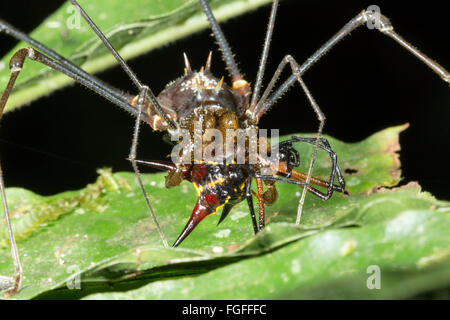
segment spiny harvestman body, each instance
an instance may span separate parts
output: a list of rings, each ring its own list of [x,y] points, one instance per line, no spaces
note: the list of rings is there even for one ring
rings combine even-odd
[[[449,82],[449,74],[446,70],[413,47],[396,33],[386,17],[374,11],[363,11],[351,20],[303,64],[298,64],[294,58],[288,55],[282,61],[266,88],[262,91],[262,82],[276,16],[278,1],[274,1],[257,76],[252,91],[249,83],[244,80],[226,40],[205,0],[199,1],[209,21],[215,37],[220,47],[232,81],[230,87],[210,73],[211,55],[207,59],[205,67],[199,72],[193,72],[185,55],[185,75],[171,84],[156,98],[150,88],[142,84],[135,74],[122,59],[75,0],[70,0],[110,50],[138,89],[139,95],[130,96],[107,85],[93,76],[86,73],[48,48],[30,38],[0,19],[0,30],[28,43],[34,47],[19,50],[11,60],[11,78],[0,102],[1,114],[26,58],[42,63],[67,75],[136,116],[136,123],[129,158],[144,194],[144,198],[165,247],[167,242],[154,214],[140,177],[138,163],[169,171],[166,186],[176,186],[184,179],[193,182],[200,197],[188,223],[173,246],[179,245],[203,218],[223,207],[220,221],[225,218],[234,204],[245,198],[248,202],[255,233],[264,226],[264,203],[270,203],[276,200],[275,180],[304,186],[299,205],[297,223],[299,223],[307,190],[324,199],[328,199],[334,191],[344,192],[344,181],[337,164],[337,157],[326,139],[321,138],[325,117],[302,78],[303,73],[343,38],[361,25],[370,24],[393,39],[413,54],[446,81]],[[177,165],[161,161],[137,161],[137,146],[140,121],[148,123],[153,129],[167,131],[174,137],[182,129],[190,127],[199,117],[213,124],[213,128],[222,126],[227,129],[256,128],[260,118],[293,83],[299,83],[319,120],[319,129],[315,138],[295,137],[279,145],[280,152],[276,163],[266,163],[261,160],[256,165],[238,164],[199,163],[194,165]],[[19,291],[22,273],[18,251],[11,229],[2,174],[0,170],[0,184],[16,273],[15,279],[1,277],[3,289],[9,289],[9,295]],[[326,150],[333,162],[329,183],[312,177],[312,170],[318,149]],[[315,146],[307,175],[293,169],[298,163],[298,153],[292,146],[292,142],[305,142]],[[253,208],[251,182],[254,177],[256,181],[260,217],[258,225]],[[284,68],[290,68],[292,75],[277,88],[277,81]],[[327,192],[323,193],[312,187],[312,183],[326,188]],[[261,174],[261,170],[269,167],[274,175]],[[258,147],[271,148],[264,142],[259,142]],[[334,184],[335,178],[340,185]],[[262,187],[266,183],[266,192]]]

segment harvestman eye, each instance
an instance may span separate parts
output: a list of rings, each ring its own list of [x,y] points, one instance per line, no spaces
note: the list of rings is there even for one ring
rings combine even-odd
[[[178,247],[204,218],[221,211],[219,223],[223,221],[235,205],[245,199],[248,203],[253,229],[255,234],[265,226],[265,204],[271,204],[277,200],[276,182],[295,184],[303,188],[298,207],[296,223],[299,223],[307,191],[324,200],[330,199],[334,192],[346,193],[345,182],[338,163],[338,156],[326,138],[321,137],[325,122],[324,114],[302,78],[303,74],[341,40],[362,25],[369,24],[382,33],[388,36],[420,60],[445,81],[449,83],[449,72],[417,49],[396,33],[388,18],[376,12],[362,11],[352,19],[301,65],[290,55],[284,56],[264,91],[262,84],[276,17],[279,0],[273,1],[258,72],[252,88],[239,69],[229,45],[206,0],[198,1],[209,23],[219,47],[231,80],[230,85],[222,78],[214,76],[211,71],[212,57],[210,53],[201,71],[193,71],[186,55],[185,57],[185,74],[167,86],[159,95],[155,95],[149,86],[143,84],[88,15],[75,0],[69,0],[108,49],[136,87],[136,95],[129,95],[109,85],[83,70],[54,51],[0,19],[0,31],[28,44],[32,47],[20,49],[13,55],[10,65],[11,76],[0,100],[0,118],[26,59],[32,60],[64,74],[133,115],[136,119],[128,158],[135,173],[146,204],[164,247],[168,247],[168,243],[151,204],[143,183],[138,165],[145,165],[169,172],[165,182],[167,187],[178,186],[184,179],[194,184],[198,197],[191,216],[173,245]],[[156,131],[166,131],[173,137],[178,136],[183,130],[192,136],[195,123],[201,122],[200,136],[206,135],[206,129],[216,129],[223,133],[227,130],[257,130],[260,119],[295,82],[300,85],[319,122],[316,137],[293,137],[276,145],[279,151],[278,156],[270,159],[258,156],[256,163],[248,161],[252,155],[248,150],[243,150],[244,162],[239,162],[235,156],[226,155],[214,161],[193,158],[187,163],[174,163],[166,161],[146,161],[137,159],[137,149],[140,125],[143,121]],[[12,230],[2,172],[0,166],[0,189],[15,268],[15,277],[0,276],[0,290],[8,290],[7,296],[19,292],[23,276],[19,253]],[[312,176],[316,155],[320,149],[329,155],[332,164],[328,182]],[[294,147],[293,143],[305,143],[314,146],[314,151],[306,174],[294,169],[299,163],[301,156]],[[256,184],[259,214],[258,221],[254,210],[252,184],[253,178]],[[287,66],[292,73],[284,82],[276,87],[280,75]],[[258,139],[258,148],[271,149],[270,144],[264,139]],[[194,148],[194,144],[187,143],[188,152]],[[323,187],[327,192],[319,191],[315,186]],[[202,141],[203,147],[209,146]]]

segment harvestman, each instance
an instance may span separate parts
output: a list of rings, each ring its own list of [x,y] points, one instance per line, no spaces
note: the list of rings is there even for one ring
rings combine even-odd
[[[332,159],[336,156],[326,140],[321,137],[325,121],[325,116],[302,79],[302,75],[337,43],[358,27],[367,23],[375,26],[377,30],[390,37],[428,66],[445,81],[449,83],[449,72],[415,48],[394,31],[392,26],[386,17],[375,11],[363,11],[351,20],[309,58],[302,64],[298,64],[292,56],[286,55],[279,65],[266,88],[260,97],[265,67],[268,56],[279,0],[273,1],[269,22],[255,84],[252,93],[249,83],[243,79],[230,48],[206,0],[198,0],[209,22],[215,38],[220,48],[232,81],[231,89],[248,101],[239,106],[245,106],[241,116],[245,118],[248,125],[256,125],[260,119],[295,82],[299,82],[319,120],[319,127],[315,138],[306,138],[294,137],[283,145],[283,155],[289,158],[284,164],[288,168],[281,169],[277,167],[277,174],[282,173],[284,178],[261,174],[252,171],[245,193],[250,209],[255,232],[257,228],[251,203],[251,177],[256,179],[260,209],[260,228],[264,227],[264,207],[262,199],[262,181],[280,181],[297,184],[303,187],[303,192],[300,198],[296,223],[299,225],[306,192],[310,191],[324,199],[328,199],[334,191],[344,192],[344,182],[334,159],[332,172],[328,184],[311,176],[318,148],[327,151]],[[32,46],[16,52],[10,62],[10,79],[0,101],[0,118],[18,76],[26,59],[37,61],[70,77],[135,116],[136,120],[129,157],[145,199],[148,208],[165,247],[168,245],[154,213],[139,173],[138,164],[148,164],[167,170],[162,162],[149,162],[141,161],[136,159],[140,122],[144,121],[150,124],[153,129],[166,130],[174,137],[180,129],[176,116],[169,114],[148,86],[143,85],[103,34],[75,0],[70,0],[97,35],[113,55],[137,88],[139,93],[136,97],[123,93],[84,71],[52,50],[18,30],[4,21],[0,19],[0,30],[19,40],[24,41]],[[15,278],[0,276],[0,290],[8,290],[8,296],[19,291],[22,278],[22,270],[17,247],[12,230],[9,215],[2,171],[0,166],[0,188],[15,267]],[[298,153],[291,146],[292,142],[306,142],[314,145],[314,150],[307,174],[300,177],[304,182],[289,179],[293,172],[289,165],[296,165]],[[293,74],[275,90],[275,86],[281,73],[289,65]],[[328,193],[322,193],[311,187],[310,184],[317,184],[327,188]],[[333,182],[335,173],[341,185],[335,186]],[[189,62],[185,56],[186,71],[191,72]],[[209,55],[205,70],[209,71],[211,60]],[[221,81],[218,90],[222,89]],[[225,217],[223,212],[221,220]],[[179,243],[179,238],[175,244]]]

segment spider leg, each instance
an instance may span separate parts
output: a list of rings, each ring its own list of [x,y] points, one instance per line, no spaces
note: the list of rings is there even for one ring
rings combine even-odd
[[[283,70],[289,63],[292,73],[301,86],[307,97],[319,121],[319,125],[316,136],[314,149],[310,164],[306,181],[309,184],[311,178],[314,165],[321,136],[325,122],[325,116],[321,109],[310,92],[299,73],[300,67],[293,57],[287,54],[282,60],[275,72],[272,78],[258,103],[254,106],[251,106],[248,112],[255,123],[258,123],[261,117],[268,109],[266,108],[264,103]],[[302,193],[299,203],[296,224],[300,223],[303,205],[305,200],[307,188],[305,188]]]
[[[104,44],[109,50],[135,85],[139,90],[139,94],[137,102],[138,115],[137,116],[132,141],[132,145],[130,149],[129,159],[136,175],[152,218],[156,226],[164,246],[168,248],[168,244],[158,222],[155,214],[149,200],[148,195],[144,187],[139,169],[136,160],[138,139],[143,106],[145,102],[149,102],[156,112],[168,125],[169,131],[178,129],[178,125],[164,111],[149,87],[143,85],[139,80],[136,75],[126,63],[117,51],[80,5],[78,4],[76,0],[69,0],[78,11]]]
[[[335,45],[347,36],[353,31],[364,24],[369,23],[375,27],[379,31],[391,38],[425,64],[447,83],[450,82],[450,72],[416,48],[397,33],[394,30],[392,25],[387,17],[377,12],[363,10],[346,24],[324,44],[305,61],[299,68],[298,75],[302,76],[306,71],[322,57],[328,53]],[[273,94],[264,98],[262,104],[262,109],[267,110],[295,83],[298,77],[294,74],[284,81]],[[268,87],[270,92],[273,88],[273,87]]]
[[[240,71],[233,54],[220,26],[215,18],[207,0],[199,0],[200,5],[209,23],[215,39],[222,53],[223,59],[227,67],[228,72],[232,79],[232,89],[242,97],[243,101],[238,108],[237,112],[239,116],[243,115],[246,111],[249,103],[250,90],[250,83],[247,82]]]
[[[256,174],[255,177],[262,180],[267,181],[271,181],[280,182],[298,185],[302,187],[306,187],[306,190],[311,192],[321,198],[322,198],[321,192],[312,187],[308,184],[306,182],[288,178],[284,177],[279,177],[268,175],[266,175]],[[313,183],[312,180],[311,183]]]
[[[253,226],[255,235],[258,231],[258,225],[256,219],[256,217],[253,204],[253,197],[251,188],[252,178],[251,176],[248,180],[246,191],[246,195],[247,201],[249,208],[251,216]]]
[[[160,170],[167,171],[174,170],[176,169],[176,165],[175,164],[171,162],[158,160],[153,161],[141,160],[137,160],[136,158],[135,162],[138,164],[142,164],[143,165],[152,167]],[[127,160],[130,160],[128,157]]]
[[[0,102],[0,120],[3,112],[16,81],[23,67],[24,63],[27,58],[31,60],[36,61],[43,64],[72,78],[97,93],[110,100],[119,106],[130,112],[134,113],[134,109],[127,103],[119,99],[105,88],[100,85],[96,82],[70,70],[63,65],[55,61],[43,54],[32,48],[23,48],[16,52],[11,59],[10,66],[11,75],[6,88],[1,97]],[[11,225],[5,192],[5,188],[2,171],[0,166],[0,188],[11,246],[12,254],[14,260],[16,271],[16,275],[15,280],[11,282],[6,280],[2,280],[2,285],[0,289],[5,289],[9,283],[13,284],[13,288],[6,294],[11,295],[17,293],[20,287],[22,276],[22,268],[20,262],[17,246],[14,237]]]
[[[19,254],[12,227],[7,200],[3,175],[3,171],[0,163],[0,189],[3,206],[8,232],[8,236],[10,241],[11,251],[15,267],[15,278],[0,276],[0,291],[8,290],[6,294],[8,296],[13,295],[19,291],[23,273]],[[27,57],[27,53],[26,49],[22,49],[15,54],[11,60],[10,65],[11,75],[5,91],[4,91],[0,100],[0,118],[1,120],[6,103],[23,66],[24,61]]]
[[[36,48],[36,49],[60,64],[74,74],[83,79],[102,89],[117,100],[123,101],[125,105],[130,97],[130,96],[104,82],[93,75],[88,73],[72,62],[59,54],[16,28],[0,18],[0,31],[18,40],[23,41]],[[127,110],[136,115],[138,111],[131,110]]]
[[[241,73],[234,58],[234,56],[221,28],[218,23],[211,9],[207,0],[199,0],[200,5],[205,15],[209,22],[211,29],[218,44],[222,53],[223,58],[225,62],[230,75],[234,81],[244,78]]]
[[[126,111],[136,116],[138,112],[131,105],[127,103],[128,95],[121,98],[118,97],[117,92],[112,93],[111,91],[89,78],[90,79],[81,76],[36,50],[30,47],[31,48],[24,48],[17,51],[10,60],[10,69],[12,73],[8,84],[3,96],[4,99],[8,99],[15,82],[23,66],[25,59],[33,60],[43,64],[59,72],[60,72],[73,79],[77,82],[85,86],[96,93],[109,100]],[[2,108],[6,106],[6,100]],[[9,87],[9,93],[7,91]]]
[[[284,58],[277,69],[258,103],[253,99],[246,114],[257,124],[264,113],[265,114],[278,98],[283,94],[297,81],[300,83],[319,119],[320,123],[315,145],[314,153],[310,165],[306,182],[309,183],[316,155],[318,144],[324,123],[325,117],[309,92],[302,80],[301,76],[308,69],[332,48],[338,42],[346,36],[352,31],[365,23],[372,24],[381,32],[392,38],[398,43],[413,54],[436,73],[445,81],[449,82],[450,74],[447,70],[415,48],[394,31],[392,26],[388,19],[377,12],[363,11],[351,20],[329,40],[320,48],[301,66],[289,55]],[[287,63],[291,64],[292,74],[272,95],[271,93],[280,75]],[[303,191],[299,204],[296,224],[299,224],[307,188]],[[273,23],[268,27],[273,29]],[[267,42],[264,47],[268,46]]]
[[[2,113],[16,80],[23,66],[25,59],[28,58],[44,64],[73,78],[77,81],[98,93],[114,101],[113,97],[109,97],[107,92],[101,88],[74,73],[32,48],[26,48],[20,50],[12,57],[10,65],[12,73],[9,82],[0,102],[0,113]],[[136,158],[137,138],[142,114],[142,108],[144,100],[147,96],[147,87],[143,86],[138,99],[138,112],[136,120],[135,131],[133,137],[133,143],[131,148],[129,157],[133,165],[133,168],[137,175],[139,183],[142,184],[142,182],[137,165],[134,161]],[[153,218],[155,222],[156,219],[149,203],[148,197],[142,185],[141,188],[142,189]],[[165,246],[168,245],[157,222],[154,223],[156,224],[162,240]],[[130,108],[134,110],[129,104],[126,104],[127,108]],[[116,104],[120,105],[120,101]]]
[[[138,111],[138,115],[136,119],[135,126],[132,139],[132,144],[130,149],[130,153],[128,158],[132,165],[134,171],[136,175],[140,188],[143,193],[146,203],[151,215],[152,219],[156,226],[161,239],[165,248],[169,247],[166,239],[157,219],[144,186],[136,158],[139,132],[143,105],[146,98],[147,92],[148,87],[143,86],[138,97],[137,105]]]
[[[21,283],[22,277],[22,268],[19,254],[13,231],[11,223],[8,205],[6,196],[5,191],[5,187],[1,165],[0,166],[0,187],[1,195],[3,203],[3,207],[8,231],[8,236],[10,241],[11,251],[12,256],[14,261],[15,271],[15,278],[10,277],[0,276],[0,291],[8,290],[6,295],[9,296],[13,295],[19,291]]]
[[[320,138],[320,142],[318,145],[319,148],[327,152],[331,159],[332,163],[332,167],[329,181],[327,189],[328,189],[326,197],[328,200],[332,195],[333,191],[345,192],[345,181],[338,165],[337,155],[332,149],[330,144],[328,140],[324,138]],[[308,143],[314,145],[317,139],[315,138],[293,136],[289,139],[284,141],[279,144],[281,147],[285,145],[292,145],[293,142],[301,142]],[[279,170],[283,173],[289,175],[288,178],[293,174],[288,170],[292,168],[287,168],[286,172],[283,172],[283,167],[280,163]],[[339,187],[334,185],[334,179],[336,175],[339,183]],[[295,175],[299,176],[299,172],[296,171]]]
[[[272,6],[265,38],[257,75],[250,104],[251,107],[256,104],[259,98],[259,93],[261,89],[267,60],[268,58],[271,40],[275,24],[275,20],[277,13],[277,9],[279,4],[279,0],[275,0],[272,2]]]
[[[257,190],[256,196],[258,200],[259,212],[259,228],[260,230],[264,228],[265,226],[265,208],[263,196],[264,192],[262,179],[255,175]]]
[[[331,185],[327,182],[317,178],[311,177],[309,185],[304,181],[307,177],[307,174],[294,170],[293,171],[292,178],[288,178],[284,176],[281,177],[269,175],[264,175],[256,174],[255,177],[262,180],[267,181],[271,181],[280,182],[298,185],[299,186],[310,192],[323,200],[328,200],[331,196],[322,192],[311,186],[313,184],[327,188],[327,189],[331,187],[333,191],[342,192],[346,191],[340,186],[335,185]],[[280,169],[280,173],[282,173],[282,169]]]
[[[166,122],[171,130],[178,129],[178,125],[171,119],[163,109],[157,100],[151,89],[143,85],[139,80],[136,75],[126,63],[117,51],[112,45],[106,37],[92,20],[89,16],[79,4],[76,0],[69,0],[72,4],[78,11],[100,39],[112,54],[135,85],[139,89],[140,93],[145,92],[144,94],[146,99],[151,105],[159,116]]]

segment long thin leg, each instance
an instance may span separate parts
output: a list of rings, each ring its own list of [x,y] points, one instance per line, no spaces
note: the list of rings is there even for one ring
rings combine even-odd
[[[293,170],[293,166],[297,166],[300,164],[298,151],[292,147],[292,142],[303,142],[315,145],[316,143],[316,138],[292,136],[291,139],[286,140],[279,143],[279,150],[284,150],[293,154],[293,157],[279,162],[272,167],[278,175],[283,175],[283,177],[277,177],[270,175],[264,175],[256,174],[255,177],[265,181],[275,181],[299,185],[323,200],[328,200],[332,195],[334,191],[346,193],[345,186],[345,181],[339,168],[337,161],[337,154],[332,149],[327,139],[321,137],[318,147],[328,153],[332,161],[332,167],[330,175],[330,181],[327,182],[311,176],[309,185],[305,182],[309,176],[299,171]],[[310,185],[311,183],[328,189],[326,194],[314,188]],[[334,176],[337,175],[339,185],[334,185]]]
[[[258,226],[254,209],[253,200],[252,190],[251,187],[252,179],[251,176],[248,180],[248,182],[246,190],[246,196],[250,212],[253,226],[255,235],[258,231]]]
[[[312,175],[313,167],[315,162],[321,136],[325,122],[325,116],[316,102],[300,75],[299,70],[300,67],[293,57],[289,55],[286,55],[276,70],[261,99],[255,107],[249,109],[255,122],[257,123],[261,117],[266,111],[264,102],[274,86],[285,67],[289,63],[293,74],[301,86],[307,97],[319,121],[319,125],[316,136],[316,140],[313,153],[308,172],[306,183],[309,184]],[[302,211],[306,195],[307,188],[304,188],[299,203],[296,224],[300,223]]]
[[[115,95],[111,95],[108,91],[91,81],[74,73],[58,63],[33,48],[23,48],[16,52],[11,59],[10,68],[14,75],[14,69],[20,71],[26,58],[42,63],[51,68],[64,74],[90,89],[96,93],[109,100],[126,111],[136,116],[138,111],[132,106],[122,99],[118,99]],[[9,99],[9,95],[5,97]],[[14,76],[17,77],[18,73]]]
[[[280,167],[278,174],[282,177],[276,177],[275,181],[279,181],[288,183],[292,183],[289,181],[293,180],[301,182],[300,184],[294,183],[300,185],[306,185],[305,181],[307,177],[307,174],[296,170],[292,170],[289,178],[286,174],[286,167]],[[328,182],[315,177],[311,177],[310,184],[312,184],[323,187],[327,189],[332,188],[332,192],[338,192],[348,194],[347,190],[345,188],[344,184],[335,185],[337,184],[332,185]],[[319,191],[317,191],[323,195],[322,199],[327,200],[331,197]]]
[[[264,175],[256,174],[255,177],[264,181],[272,181],[285,183],[294,184],[299,186],[312,193],[323,200],[327,200],[331,197],[327,195],[311,186],[313,181],[318,182],[319,185],[324,186],[328,188],[330,184],[316,178],[311,177],[311,181],[308,185],[306,182],[288,178],[282,177],[277,177],[269,175]],[[333,185],[333,191],[340,191],[342,190],[339,186]],[[302,175],[306,180],[307,174]]]
[[[270,46],[272,36],[275,24],[275,20],[278,6],[279,2],[278,0],[273,1],[268,25],[265,38],[263,49],[260,61],[257,75],[255,84],[253,90],[252,98],[249,106],[254,106],[257,102],[259,98],[259,93],[261,88],[264,75],[265,68],[268,57]]]
[[[166,239],[157,219],[142,181],[141,175],[138,167],[136,158],[139,132],[142,111],[142,107],[144,104],[148,87],[143,86],[139,95],[137,103],[138,109],[138,115],[136,119],[134,131],[132,141],[132,145],[130,150],[129,159],[132,165],[138,181],[140,187],[143,193],[147,206],[149,210],[154,223],[155,223],[161,239],[165,248],[169,247]]]
[[[114,57],[118,62],[138,89],[141,90],[143,86],[135,74],[118,53],[106,37],[100,30],[97,26],[87,14],[82,7],[78,4],[76,0],[69,0],[72,4],[82,16],[108,49],[112,53]]]
[[[176,165],[174,163],[166,161],[157,160],[153,161],[139,160],[136,159],[135,162],[138,164],[140,164],[148,166],[161,170],[169,171],[174,170],[176,169]],[[126,159],[129,160],[131,159]]]
[[[21,264],[18,250],[13,231],[10,219],[9,209],[5,192],[5,187],[1,165],[0,166],[0,190],[3,203],[3,208],[5,215],[6,222],[8,231],[8,236],[10,241],[11,251],[15,267],[15,278],[5,277],[0,277],[4,280],[0,282],[0,291],[8,290],[7,296],[13,295],[19,291],[21,283],[22,277],[22,268]]]
[[[5,217],[8,230],[8,236],[10,241],[11,251],[15,267],[15,279],[1,276],[0,291],[8,290],[7,295],[13,295],[19,291],[22,278],[22,267],[20,262],[20,258],[14,235],[11,223],[5,190],[5,186],[3,176],[3,172],[0,163],[0,189]],[[0,100],[0,120],[2,117],[4,109],[14,85],[22,67],[24,58],[23,58],[20,64],[11,63],[11,75],[7,86]]]
[[[327,195],[323,194],[325,199],[323,200],[329,199],[334,191],[338,191],[345,192],[345,181],[343,177],[337,162],[337,155],[332,149],[327,139],[321,137],[318,147],[328,153],[332,161],[332,168],[331,170],[329,184],[327,188]],[[281,147],[286,146],[292,147],[292,142],[303,142],[315,145],[317,139],[315,138],[292,136],[291,139],[283,141],[279,144]],[[336,189],[336,186],[334,184],[334,177],[337,176],[339,184],[339,189]],[[295,173],[298,175],[298,172]],[[288,173],[289,167],[287,171]]]
[[[70,1],[80,13],[89,25],[113,55],[135,85],[140,91],[138,99],[138,114],[135,125],[129,159],[132,164],[133,168],[138,180],[141,189],[144,195],[145,200],[164,246],[168,248],[168,244],[158,222],[148,197],[148,195],[143,184],[139,169],[137,165],[136,158],[138,139],[143,105],[145,100],[149,102],[158,114],[168,125],[170,129],[168,130],[174,130],[178,128],[178,126],[163,110],[152,91],[151,91],[149,87],[143,85],[139,80],[136,75],[126,63],[117,51],[97,26],[83,9],[77,2],[76,0],[70,0]]]
[[[315,63],[340,41],[353,31],[367,22],[371,22],[372,25],[376,26],[377,30],[390,37],[425,64],[445,81],[450,83],[450,72],[416,48],[394,31],[394,29],[388,18],[378,13],[363,10],[362,12],[352,19],[341,29],[323,45],[299,67],[298,74],[301,76]],[[294,84],[297,78],[296,75],[291,75],[272,95],[263,101],[263,109],[268,110],[275,102],[279,98]]]
[[[259,229],[262,230],[265,226],[265,209],[263,195],[264,193],[262,180],[261,179],[256,177],[255,179],[256,181],[257,191],[256,195],[258,200],[259,212]]]
[[[129,103],[134,97],[113,87],[90,74],[86,72],[70,61],[66,59],[51,49],[39,42],[35,40],[6,22],[0,19],[0,32],[3,32],[19,40],[24,41],[33,46],[49,57],[46,59],[50,61],[53,59],[53,64],[52,68],[64,73],[78,82],[82,84],[135,116],[137,116],[137,108]],[[146,114],[146,117],[142,119],[154,128],[153,116],[152,114]],[[157,104],[149,94],[146,99],[153,105]]]
[[[69,60],[63,57],[59,54],[16,28],[0,18],[0,32],[3,32],[18,40],[23,41],[29,44],[34,47],[39,51],[51,58],[77,75],[81,78],[83,78],[92,83],[101,88],[109,94],[119,100],[123,100],[123,103],[127,103],[130,96],[123,92],[113,87],[92,75],[86,72]]]
[[[68,69],[64,66],[54,61],[32,48],[25,48],[16,52],[11,59],[10,64],[11,75],[5,91],[4,91],[0,100],[0,119],[2,115],[10,94],[27,58],[41,63],[70,77],[113,102],[119,106],[132,113],[134,113],[135,109],[127,103],[110,94],[109,92],[95,82],[80,76]],[[13,287],[9,292],[10,295],[15,293],[19,290],[22,277],[22,269],[20,263],[18,251],[14,238],[9,217],[9,213],[5,193],[5,188],[2,171],[0,167],[0,189],[3,202],[13,257],[16,268],[16,277],[14,281]]]
[[[137,109],[133,106],[129,104],[134,97],[113,87],[90,74],[86,72],[69,60],[63,57],[56,52],[4,21],[0,19],[0,32],[3,32],[18,40],[23,41],[31,45],[52,59],[57,63],[57,70],[64,73],[78,82],[83,84],[95,92],[111,101],[115,104],[129,112],[135,116],[137,116]],[[159,105],[153,95],[147,93],[147,100],[150,101],[151,105]],[[148,113],[144,120],[153,127],[152,115]],[[68,70],[65,73],[64,70]]]
[[[113,55],[127,74],[132,81],[139,90],[141,92],[144,86],[139,80],[135,74],[112,45],[106,37],[88,15],[77,2],[76,0],[69,0],[73,5],[80,13],[89,25]],[[165,113],[152,91],[148,87],[145,91],[145,98],[147,99],[158,114],[168,125],[171,130],[174,130],[178,128],[177,124]]]
[[[216,40],[222,52],[223,58],[226,64],[228,70],[233,80],[236,81],[243,78],[241,72],[240,72],[229,45],[217,21],[214,16],[210,7],[207,0],[198,0],[208,20]]]
[[[62,65],[54,61],[32,48],[25,48],[16,52],[11,59],[10,64],[11,75],[5,91],[4,91],[0,100],[0,119],[2,115],[10,94],[27,58],[41,63],[70,77],[113,102],[128,111],[134,113],[135,109],[128,104],[109,94],[104,88],[89,80],[74,73]],[[9,292],[10,295],[15,293],[19,290],[22,277],[22,269],[20,263],[18,252],[9,220],[9,214],[5,192],[5,187],[3,179],[3,175],[0,167],[0,189],[3,202],[8,229],[13,257],[16,268],[16,277],[13,288]]]

